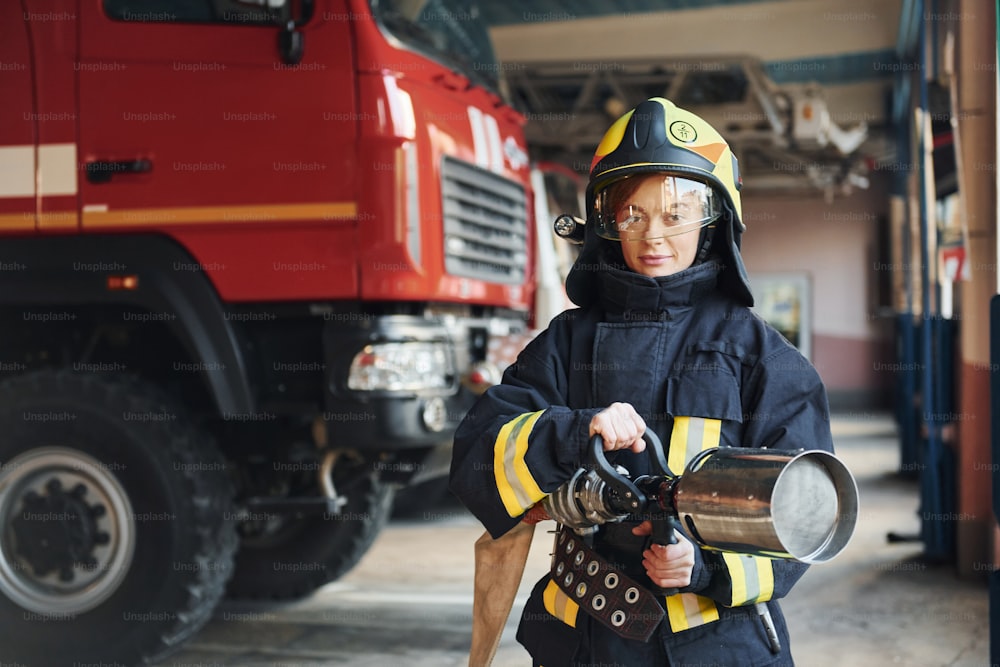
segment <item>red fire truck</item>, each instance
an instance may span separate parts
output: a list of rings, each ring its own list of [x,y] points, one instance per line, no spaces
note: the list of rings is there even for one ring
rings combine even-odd
[[[222,594],[278,599],[305,595],[346,572],[362,556],[386,518],[393,488],[448,460],[451,434],[481,385],[495,380],[485,356],[491,339],[525,330],[533,296],[531,191],[522,117],[504,102],[486,30],[466,3],[441,0],[24,0],[0,6],[0,424],[0,661],[25,665],[154,662],[178,647],[207,621]]]

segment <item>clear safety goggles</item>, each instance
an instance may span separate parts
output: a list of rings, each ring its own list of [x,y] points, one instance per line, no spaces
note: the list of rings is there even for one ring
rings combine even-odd
[[[631,176],[611,184],[596,195],[595,204],[596,232],[600,236],[609,240],[632,241],[649,240],[678,235],[699,229],[712,223],[722,215],[722,202],[711,186],[699,181],[671,175],[652,174]]]

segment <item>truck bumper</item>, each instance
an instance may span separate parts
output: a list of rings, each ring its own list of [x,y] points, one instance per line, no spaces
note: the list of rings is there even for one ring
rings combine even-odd
[[[323,413],[323,424],[326,431],[327,442],[333,447],[347,447],[352,449],[380,451],[427,447],[450,441],[456,428],[474,400],[474,395],[464,389],[452,397],[381,397],[362,400],[339,399]],[[445,417],[440,430],[433,430],[427,426],[428,419],[440,416],[427,414],[440,412],[444,411]]]
[[[464,343],[454,339],[440,321],[432,317],[390,315],[349,321],[327,321],[323,335],[324,351],[327,371],[323,425],[329,445],[365,451],[387,451],[435,446],[451,440],[455,430],[474,400],[474,395],[461,386],[455,359],[456,346]],[[422,387],[419,376],[402,388],[380,387],[377,382],[363,390],[351,386],[352,363],[358,355],[385,345],[395,345],[396,358],[405,360],[407,345],[425,348],[431,344],[449,356],[444,372],[437,368],[428,372],[427,385]]]

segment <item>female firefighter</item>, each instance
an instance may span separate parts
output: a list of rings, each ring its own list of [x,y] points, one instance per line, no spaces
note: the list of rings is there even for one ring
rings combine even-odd
[[[578,307],[558,316],[526,347],[498,384],[480,398],[456,432],[450,488],[497,538],[528,516],[537,519],[542,500],[566,482],[582,465],[590,437],[600,433],[609,460],[637,476],[649,470],[643,433],[650,428],[663,443],[671,472],[681,473],[687,461],[705,449],[719,446],[833,450],[826,392],[814,368],[785,339],[750,310],[754,301],[739,250],[743,230],[737,161],[722,136],[699,117],[662,98],[652,98],[618,119],[605,134],[593,159],[587,193],[587,220],[582,251],[566,280],[567,294]],[[787,629],[776,600],[786,595],[808,566],[799,563],[701,548],[685,535],[669,546],[649,544],[650,522],[627,521],[602,525],[584,547],[604,563],[594,580],[578,579],[568,588],[556,566],[536,584],[523,612],[517,636],[537,665],[792,665]],[[615,594],[583,595],[588,586],[609,585],[638,602],[628,614],[617,611]],[[644,633],[634,630],[651,618],[657,623]]]

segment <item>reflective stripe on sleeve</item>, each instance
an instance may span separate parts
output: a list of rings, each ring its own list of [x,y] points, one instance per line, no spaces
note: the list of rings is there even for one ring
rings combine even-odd
[[[531,474],[525,461],[529,436],[534,425],[544,411],[525,413],[510,421],[501,428],[494,445],[494,473],[498,492],[506,510],[511,517],[519,516],[545,496]]]
[[[676,633],[719,620],[719,613],[714,601],[709,598],[692,593],[680,593],[666,598],[666,607],[671,630]]]
[[[570,626],[575,628],[577,616],[579,609],[579,605],[567,596],[559,587],[554,580],[550,579],[543,593],[543,603],[545,608],[548,613]]]
[[[732,598],[729,606],[733,607],[770,600],[773,594],[774,580],[771,560],[766,558],[728,552],[722,552],[723,559],[729,572],[732,585]]]

